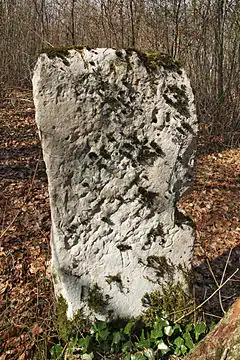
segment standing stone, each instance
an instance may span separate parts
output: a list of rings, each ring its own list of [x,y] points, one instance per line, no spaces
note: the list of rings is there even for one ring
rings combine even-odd
[[[33,84],[36,117],[48,176],[52,224],[52,266],[56,293],[62,295],[67,301],[69,318],[80,308],[86,316],[90,314],[100,319],[108,319],[112,317],[132,317],[140,314],[143,308],[142,297],[158,288],[167,281],[183,281],[183,275],[179,267],[190,268],[194,239],[194,231],[176,209],[176,203],[191,183],[197,124],[193,95],[189,81],[183,69],[166,56],[157,53],[149,54],[131,50],[95,49],[78,48],[74,50],[53,50],[39,57],[34,73]]]

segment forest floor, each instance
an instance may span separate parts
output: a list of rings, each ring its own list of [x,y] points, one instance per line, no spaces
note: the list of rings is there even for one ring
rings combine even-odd
[[[0,360],[32,359],[34,348],[39,345],[46,335],[47,343],[51,345],[51,330],[53,326],[54,300],[50,271],[50,214],[46,175],[34,117],[34,107],[30,91],[19,91],[15,89],[8,93],[4,99],[0,99],[0,134],[1,138],[0,149],[0,314]],[[197,304],[206,299],[225,281],[229,280],[219,293],[208,301],[202,311],[202,317],[219,319],[240,294],[240,270],[232,279],[228,277],[240,267],[240,148],[226,149],[219,139],[222,150],[214,151],[209,141],[199,142],[199,152],[196,162],[196,173],[195,182],[191,192],[182,199],[179,206],[185,214],[193,218],[196,224],[197,237],[195,246],[193,288]]]

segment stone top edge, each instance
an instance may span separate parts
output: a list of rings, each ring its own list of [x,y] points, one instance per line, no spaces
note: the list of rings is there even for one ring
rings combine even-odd
[[[41,54],[47,54],[48,58],[53,59],[57,57],[62,59],[66,63],[67,58],[70,54],[70,51],[73,50],[82,54],[86,51],[97,51],[110,50],[115,51],[117,57],[127,61],[127,58],[135,53],[139,59],[146,68],[150,70],[155,70],[158,68],[162,67],[167,70],[168,70],[182,74],[181,65],[179,62],[174,59],[169,55],[165,53],[159,52],[155,52],[141,51],[137,49],[129,48],[125,49],[107,48],[91,48],[87,46],[76,45],[74,46],[66,46],[52,47],[46,48],[41,51]]]

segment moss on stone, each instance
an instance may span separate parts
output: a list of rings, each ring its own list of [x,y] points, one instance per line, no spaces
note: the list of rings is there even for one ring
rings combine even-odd
[[[173,71],[175,71],[180,74],[182,74],[182,69],[181,71],[179,62],[176,61],[170,56],[169,55],[158,52],[153,53],[145,52],[144,55],[146,56],[147,60],[147,66],[151,68],[151,69],[155,69],[161,66],[165,69]]]
[[[50,59],[55,59],[53,58],[58,57],[62,59],[65,65],[69,66],[69,62],[67,59],[68,54],[69,56],[69,52],[70,50],[83,51],[85,47],[86,49],[90,50],[90,48],[81,46],[79,45],[75,45],[77,46],[67,46],[51,47],[42,49],[41,53],[45,53]]]
[[[140,60],[144,65],[148,71],[153,71],[162,66],[165,70],[175,71],[179,74],[182,74],[181,66],[180,66],[179,62],[175,60],[170,56],[168,54],[164,54],[160,52],[145,52],[130,48],[126,50],[127,57],[125,59],[128,63],[128,57],[132,55],[135,52]],[[57,57],[61,58],[65,65],[69,65],[67,58],[69,54],[69,50],[83,51],[84,49],[91,50],[91,48],[80,45],[76,45],[72,46],[63,46],[43,48],[41,52],[47,54],[50,59]],[[119,48],[115,50],[117,58],[123,58],[123,52]]]
[[[90,322],[88,318],[84,317],[80,309],[74,315],[72,319],[68,319],[67,314],[68,306],[66,301],[62,295],[57,298],[55,312],[55,318],[54,323],[56,329],[58,333],[59,338],[65,340],[77,333],[81,333],[85,331],[89,326]]]
[[[127,55],[132,55],[133,52],[137,53],[138,57],[144,65],[148,71],[149,70],[153,71],[161,67],[162,67],[167,70],[174,71],[181,75],[182,73],[181,67],[180,63],[167,54],[164,54],[160,52],[143,52],[136,49],[131,49],[131,48],[126,50]]]
[[[155,290],[151,293],[147,293],[143,296],[142,301],[143,306],[146,307],[141,316],[142,321],[149,326],[154,320],[157,315],[164,316],[173,321],[180,317],[192,307],[194,306],[194,302],[192,296],[185,290],[187,286],[179,282],[175,284],[170,282],[165,285],[163,285],[161,289]],[[189,321],[189,318],[186,320]]]
[[[117,275],[109,275],[105,277],[107,283],[110,284],[114,282],[121,283],[122,283],[121,277],[120,273],[115,274]]]
[[[160,256],[152,255],[147,257],[147,266],[152,268],[156,270],[156,275],[160,277],[163,277],[167,275],[172,281],[174,273],[175,270],[173,264],[170,263],[165,256]]]
[[[71,321],[67,318],[67,314],[68,306],[66,301],[63,297],[62,295],[57,298],[55,314],[55,326],[58,332],[59,337],[62,339],[67,339],[71,333],[72,328],[71,323]]]
[[[116,284],[120,291],[123,292],[123,285],[120,273],[118,273],[114,275],[109,275],[105,277],[107,283],[111,286],[112,284]]]
[[[105,297],[100,288],[97,284],[94,284],[92,288],[89,289],[87,301],[88,306],[90,310],[92,310],[97,313],[101,313],[105,314],[106,313],[106,309],[109,303],[109,296],[107,295],[105,295]]]

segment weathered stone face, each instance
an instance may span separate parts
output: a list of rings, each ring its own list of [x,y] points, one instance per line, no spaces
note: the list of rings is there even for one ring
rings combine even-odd
[[[99,318],[108,318],[111,314],[122,317],[139,315],[142,309],[142,297],[167,281],[179,281],[183,276],[178,265],[190,267],[194,238],[194,232],[190,225],[180,219],[175,209],[176,202],[188,188],[191,182],[197,123],[192,91],[185,72],[173,63],[167,62],[156,54],[145,56],[136,52],[116,51],[112,49],[70,50],[68,55],[49,56],[43,53],[39,58],[33,76],[34,99],[36,107],[36,118],[42,143],[44,158],[47,170],[52,218],[52,261],[56,292],[67,300],[69,317],[78,309],[82,309],[86,315],[92,312]]]

